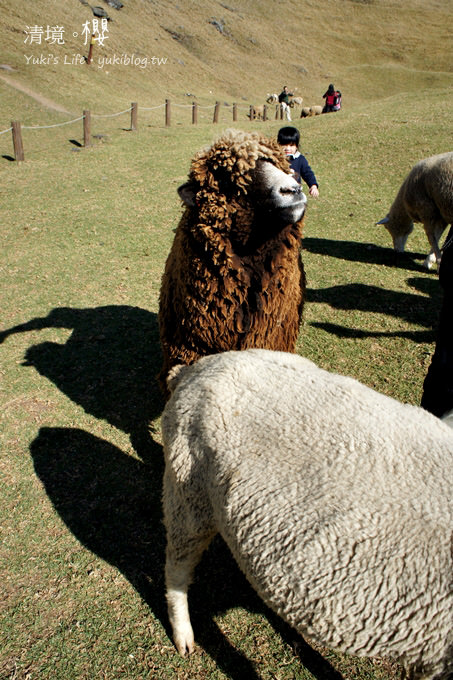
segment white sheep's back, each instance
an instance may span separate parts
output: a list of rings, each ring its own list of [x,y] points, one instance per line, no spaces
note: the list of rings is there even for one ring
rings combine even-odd
[[[350,378],[326,372],[308,360],[295,355],[264,350],[248,350],[205,357],[184,372],[162,419],[168,462],[185,485],[193,486],[194,497],[208,496],[216,526],[253,586],[268,604],[300,632],[307,633],[320,642],[358,655],[397,655],[413,663],[428,638],[435,658],[439,657],[452,626],[453,595],[451,590],[453,510],[451,487],[453,467],[453,433],[449,427],[421,408],[405,405],[376,392]]]

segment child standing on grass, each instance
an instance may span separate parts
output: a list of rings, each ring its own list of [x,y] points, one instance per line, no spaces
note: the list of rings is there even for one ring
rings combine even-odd
[[[296,127],[284,127],[279,130],[277,140],[278,144],[282,146],[285,153],[288,159],[295,178],[300,184],[302,178],[308,186],[310,196],[315,197],[319,197],[318,183],[314,173],[305,157],[299,151],[300,134]]]

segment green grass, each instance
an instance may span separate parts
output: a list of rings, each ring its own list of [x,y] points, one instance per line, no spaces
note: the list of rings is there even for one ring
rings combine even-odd
[[[190,125],[190,110],[174,109],[172,128],[164,128],[163,113],[139,111],[139,132],[128,132],[129,116],[93,119],[93,133],[101,135],[90,149],[81,149],[82,122],[54,129],[24,130],[25,164],[12,163],[11,134],[0,135],[2,209],[0,423],[2,443],[0,466],[2,485],[0,573],[0,678],[54,680],[141,678],[322,680],[327,677],[325,659],[350,680],[395,680],[400,670],[385,661],[352,659],[326,650],[310,651],[263,605],[240,574],[224,545],[216,540],[199,567],[190,600],[198,651],[188,660],[179,659],[168,636],[163,577],[165,539],[161,513],[162,452],[160,442],[161,397],[154,379],[161,362],[156,318],[161,275],[181,211],[176,189],[186,178],[191,156],[232,122],[231,109],[223,106],[217,127],[201,116],[199,126]],[[301,145],[320,181],[320,199],[309,199],[303,255],[309,289],[297,351],[326,368],[351,375],[382,392],[409,403],[418,403],[433,349],[440,294],[436,273],[421,268],[429,247],[420,224],[409,238],[406,255],[395,258],[388,233],[374,223],[385,215],[405,174],[419,158],[451,149],[452,110],[444,104],[451,76],[434,40],[438,73],[411,41],[406,53],[388,61],[404,29],[394,2],[321,2],[304,5],[306,40],[319,39],[328,12],[335,8],[337,26],[344,31],[353,18],[352,51],[336,51],[330,41],[320,62],[308,51],[302,58],[310,67],[306,82],[313,97],[335,64],[352,89],[348,104],[340,114],[295,121],[302,133]],[[84,106],[99,114],[117,111],[136,99],[143,106],[159,103],[167,91],[182,102],[190,82],[184,72],[155,83],[115,73],[111,86],[103,74],[70,71],[65,85],[57,69],[28,72],[21,68],[15,76],[79,114]],[[273,43],[263,27],[274,17],[266,1],[250,12],[242,1],[235,4],[236,36],[224,92],[231,103],[243,89],[239,66],[243,55],[252,70],[251,94],[273,88],[263,81],[260,55]],[[15,117],[31,127],[68,120],[0,82],[4,130]],[[36,0],[37,15],[16,16],[13,3],[1,2],[6,29],[4,61],[20,60],[15,29],[35,21],[51,22],[46,3]],[[205,62],[199,73],[187,54],[203,104],[212,102],[206,64],[218,48],[218,33],[205,41]],[[359,46],[359,38],[379,17],[389,31],[383,45]],[[185,20],[186,32],[196,35],[195,23],[214,13],[203,0]],[[280,122],[248,123],[244,109],[236,126],[276,135]],[[434,0],[407,9],[414,37],[421,40],[416,19],[434,8]],[[448,3],[424,25],[426,34],[443,35]],[[167,47],[175,44],[156,20],[147,26]],[[147,34],[127,12],[122,27],[137,31],[137,45]],[[169,28],[183,24],[179,8],[171,6],[165,18]],[[69,21],[79,21],[79,3],[66,4]],[[280,85],[284,67],[277,62],[271,76]],[[262,37],[260,45],[249,42],[252,30]],[[371,88],[379,91],[377,100],[365,100]],[[287,13],[275,37],[288,28]],[[154,3],[146,4],[149,14],[158,11]],[[117,42],[118,51],[132,50]]]

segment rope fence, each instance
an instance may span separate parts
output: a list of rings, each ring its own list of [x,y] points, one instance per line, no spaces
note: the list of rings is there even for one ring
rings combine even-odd
[[[22,130],[39,130],[57,128],[83,121],[83,147],[90,147],[92,143],[91,123],[93,119],[102,119],[113,118],[130,113],[130,131],[138,131],[138,114],[139,108],[138,103],[134,102],[127,109],[111,114],[96,114],[88,110],[83,110],[83,115],[74,119],[50,125],[24,125],[19,121],[12,121],[10,127],[0,131],[0,136],[7,133],[12,132],[12,138],[15,161],[20,162],[25,160],[25,155],[22,134]],[[164,121],[165,127],[170,127],[172,123],[172,108],[192,110],[192,125],[198,124],[200,118],[204,122],[209,120],[214,124],[219,122],[221,105],[219,101],[213,105],[201,106],[196,102],[189,104],[172,104],[169,98],[164,103],[153,107],[146,107],[140,106],[140,113],[164,109]],[[257,107],[253,105],[243,106],[232,103],[232,121],[237,123],[239,112],[245,111],[250,121],[257,119],[265,121],[269,119],[269,109],[266,105]],[[275,119],[283,119],[283,111],[278,103],[275,107]],[[206,116],[207,112],[211,112],[211,117]]]

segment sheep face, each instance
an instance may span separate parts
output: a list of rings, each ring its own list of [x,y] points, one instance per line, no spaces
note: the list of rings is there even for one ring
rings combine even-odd
[[[297,181],[290,175],[285,173],[268,161],[258,161],[255,173],[255,191],[256,197],[261,203],[263,209],[275,212],[281,224],[295,223],[303,217],[307,201],[306,197]]]
[[[242,214],[248,208],[262,219],[263,213],[269,213],[278,226],[292,224],[301,220],[304,214],[307,202],[306,197],[297,181],[288,173],[277,167],[269,161],[263,160],[258,160],[253,170],[249,174],[251,183],[245,187],[239,187],[233,183],[224,168],[218,168],[212,173],[211,186],[215,193],[224,196],[230,209],[225,212],[230,215],[233,211],[239,209]],[[196,181],[191,180],[178,188],[178,194],[188,208],[203,212],[204,203],[209,203],[213,192],[206,193]]]
[[[408,237],[413,229],[413,222],[407,220],[403,223],[391,219],[390,215],[388,215],[376,224],[378,225],[383,225],[391,235],[393,243],[394,250],[401,253],[404,252],[405,247]]]

